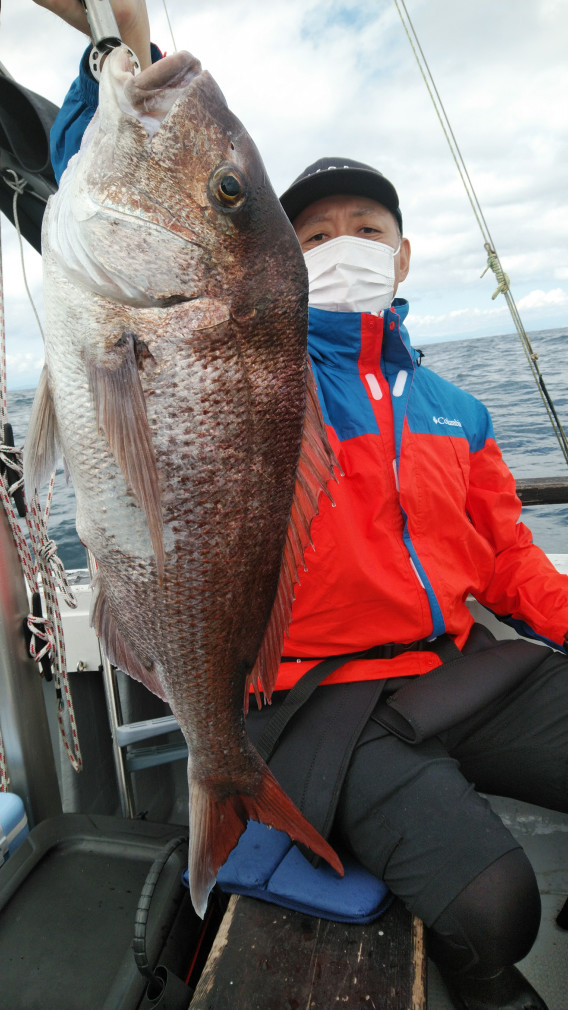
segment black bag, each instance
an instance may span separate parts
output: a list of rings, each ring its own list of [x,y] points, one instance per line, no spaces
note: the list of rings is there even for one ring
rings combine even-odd
[[[41,96],[21,86],[0,67],[0,210],[15,225],[13,209],[15,186],[19,189],[17,200],[17,213],[20,229],[24,237],[37,251],[41,252],[41,227],[47,199],[58,188],[51,164],[49,138],[51,127],[59,110],[57,106]]]

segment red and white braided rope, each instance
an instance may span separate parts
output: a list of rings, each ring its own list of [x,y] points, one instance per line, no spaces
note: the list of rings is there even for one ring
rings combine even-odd
[[[67,674],[64,635],[57,592],[58,588],[69,607],[76,607],[76,601],[69,587],[62,562],[57,554],[57,545],[49,538],[47,524],[53,493],[55,473],[49,484],[46,507],[43,511],[36,491],[26,508],[26,523],[32,550],[28,546],[12,503],[11,492],[23,487],[22,450],[1,444],[0,459],[18,473],[18,479],[9,487],[6,475],[2,473],[0,481],[0,496],[12,533],[29,590],[38,593],[40,580],[44,595],[46,614],[42,619],[28,613],[27,625],[32,635],[30,653],[38,663],[48,654],[51,661],[57,700],[57,715],[62,740],[69,760],[75,770],[81,771],[82,761],[72,698]],[[4,424],[7,419],[7,396],[6,351],[1,239],[0,233],[0,423]],[[0,791],[5,791],[9,783],[4,747],[0,731]],[[18,227],[17,196],[15,192],[14,203],[14,218],[21,247],[21,238]],[[38,651],[34,639],[41,640],[45,644]]]
[[[0,424],[3,425],[6,419],[5,415],[7,395],[6,392],[6,372],[5,355],[0,352]],[[6,345],[5,334],[4,291],[1,246],[1,225],[0,227],[0,344],[3,349]],[[9,783],[9,780],[5,757],[5,751],[0,727],[0,791],[6,791]]]

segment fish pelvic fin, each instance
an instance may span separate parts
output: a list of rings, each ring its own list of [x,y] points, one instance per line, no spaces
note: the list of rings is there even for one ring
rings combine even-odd
[[[28,500],[30,500],[34,490],[39,488],[50,476],[56,465],[59,454],[59,438],[54,405],[48,381],[47,365],[44,365],[41,373],[33,403],[24,450],[24,476]]]
[[[214,885],[218,870],[224,863],[246,828],[248,820],[255,820],[287,833],[291,839],[307,846],[315,853],[323,858],[343,877],[344,871],[342,864],[334,850],[305,818],[283,790],[268,768],[264,766],[261,783],[254,795],[236,792],[218,799],[208,791],[206,784],[190,777],[190,844],[189,875],[191,898],[197,914],[204,918],[209,894]]]
[[[167,701],[164,691],[152,666],[147,666],[137,654],[121,632],[116,622],[100,580],[100,573],[96,574],[93,585],[94,593],[91,615],[91,624],[100,640],[106,655],[111,663],[134,679],[140,681],[154,694]]]
[[[337,480],[335,469],[342,471],[328,439],[318,399],[314,375],[308,358],[307,368],[306,410],[294,492],[278,587],[269,622],[255,665],[247,681],[245,689],[245,712],[248,711],[249,691],[251,683],[260,706],[260,687],[269,702],[277,678],[284,637],[290,621],[296,586],[300,580],[298,574],[300,566],[305,567],[305,552],[308,545],[313,546],[310,534],[311,523],[319,511],[319,499],[322,492],[333,502],[332,496],[327,485],[332,480]]]
[[[139,373],[136,336],[129,331],[125,331],[115,345],[107,366],[91,360],[86,361],[89,383],[95,406],[97,426],[104,431],[109,447],[127,482],[145,513],[156,561],[159,580],[162,581],[165,561],[163,538],[162,504],[155,455],[146,412],[145,398]]]

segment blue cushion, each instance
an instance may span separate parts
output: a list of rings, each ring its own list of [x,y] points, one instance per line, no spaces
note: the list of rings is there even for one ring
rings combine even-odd
[[[217,881],[221,887],[231,893],[231,887],[242,889],[237,893],[247,893],[249,889],[266,888],[267,882],[292,848],[294,844],[286,833],[269,828],[265,825],[255,821],[249,821],[246,830],[218,873]]]
[[[306,859],[286,834],[251,820],[246,830],[218,873],[217,881],[222,891],[254,897],[307,914],[340,922],[369,923],[383,913],[392,901],[392,897],[385,884],[363,868],[350,856],[339,852],[346,874],[342,878],[327,864],[323,862],[316,868]]]
[[[9,858],[24,840],[29,833],[27,818],[23,802],[20,797],[12,793],[0,792],[0,867]]]

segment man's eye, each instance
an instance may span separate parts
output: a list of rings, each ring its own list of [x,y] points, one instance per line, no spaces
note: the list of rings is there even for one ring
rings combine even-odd
[[[309,242],[321,242],[326,238],[325,233],[318,233],[316,234],[311,236],[306,240]]]
[[[365,234],[380,234],[379,230],[370,226],[362,226],[359,230]]]

